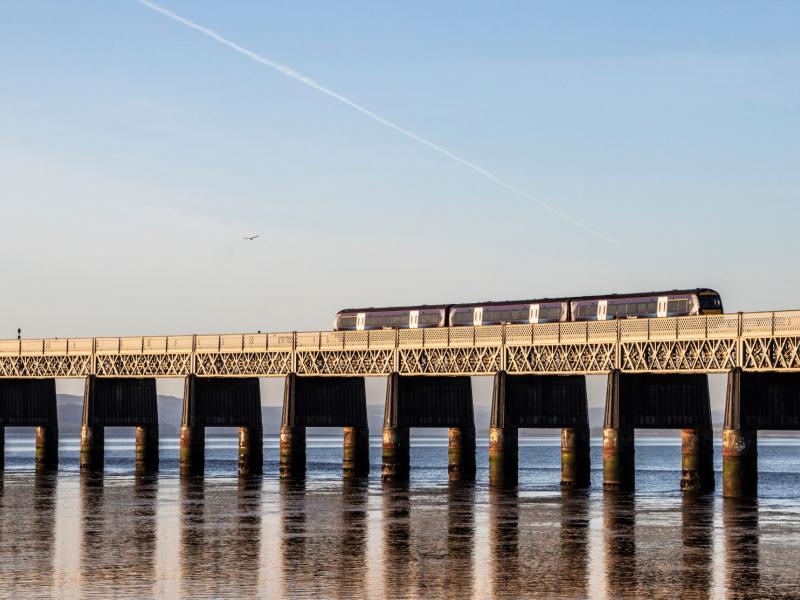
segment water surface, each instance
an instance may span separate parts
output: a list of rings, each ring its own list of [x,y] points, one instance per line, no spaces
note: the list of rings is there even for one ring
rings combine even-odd
[[[511,491],[488,488],[486,440],[479,440],[477,484],[447,483],[446,439],[412,438],[412,477],[407,485],[380,483],[380,439],[372,440],[372,476],[367,481],[342,481],[339,438],[310,438],[306,481],[279,481],[277,439],[266,439],[264,477],[249,479],[236,478],[236,439],[208,437],[206,476],[188,479],[177,476],[178,440],[162,439],[159,475],[138,478],[133,472],[133,441],[107,439],[105,474],[89,476],[78,473],[78,439],[62,438],[60,472],[45,476],[33,473],[33,437],[6,435],[6,470],[0,479],[0,589],[3,595],[91,597],[191,597],[464,598],[593,597],[800,597],[800,440],[761,437],[759,441],[759,501],[724,501],[719,494],[690,496],[679,493],[680,441],[672,439],[637,439],[637,490],[635,494],[603,493],[599,440],[592,440],[593,486],[587,493],[564,493],[559,488],[560,451],[557,437],[521,440],[519,488]],[[720,449],[716,448],[719,491]]]

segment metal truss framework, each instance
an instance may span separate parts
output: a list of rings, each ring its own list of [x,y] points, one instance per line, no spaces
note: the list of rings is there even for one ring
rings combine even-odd
[[[489,375],[502,370],[516,374],[603,374],[615,369],[638,373],[725,372],[737,366],[749,371],[800,371],[800,311],[670,318],[473,327],[338,332],[19,340],[0,340],[0,378],[75,378],[90,375],[117,377],[247,376],[278,377],[293,372],[301,375],[348,376],[380,376],[395,372],[412,375]]]

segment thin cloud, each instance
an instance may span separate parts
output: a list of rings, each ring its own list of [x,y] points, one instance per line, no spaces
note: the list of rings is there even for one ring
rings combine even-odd
[[[213,31],[148,0],[135,0],[140,4],[170,19],[207,36],[256,62],[267,66],[297,81],[350,107],[355,110],[466,167],[492,181],[501,187],[525,199],[532,201],[551,213],[587,232],[608,242],[621,246],[620,242],[596,230],[557,208],[508,183],[484,168],[386,119],[353,101],[339,94],[310,78],[287,66],[271,60],[232,41]]]

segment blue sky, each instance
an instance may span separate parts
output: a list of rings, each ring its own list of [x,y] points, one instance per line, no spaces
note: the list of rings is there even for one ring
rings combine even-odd
[[[303,329],[328,328],[337,309],[349,305],[463,301],[703,286],[718,288],[729,311],[800,307],[797,272],[800,171],[800,5],[794,2],[550,3],[401,2],[224,2],[163,0],[161,5],[314,79],[382,116],[454,152],[620,242],[611,245],[380,123],[131,1],[5,1],[0,4],[0,192],[3,232],[0,238],[2,337],[12,337],[20,326],[28,337]],[[258,233],[262,238],[246,243],[241,236]]]

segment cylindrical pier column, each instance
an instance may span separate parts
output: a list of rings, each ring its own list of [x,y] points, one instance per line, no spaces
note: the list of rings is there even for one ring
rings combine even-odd
[[[80,451],[80,468],[83,470],[102,470],[104,461],[104,428],[100,426],[83,425],[81,428]]]
[[[135,436],[135,469],[139,472],[145,472],[157,470],[159,463],[159,431],[158,426],[149,425],[151,426],[140,426],[136,427]]]
[[[382,437],[382,480],[400,480],[407,479],[410,471],[410,431],[408,427],[384,427]]]
[[[5,427],[0,426],[0,472],[4,471],[4,467],[5,459],[4,461],[5,451]]]
[[[739,497],[754,497],[757,493],[757,430],[723,429],[723,496],[732,498]]]
[[[476,473],[476,448],[475,439],[476,435],[474,427],[451,427],[448,431],[448,476],[450,481],[474,481]]]
[[[590,457],[590,432],[588,426],[579,428],[563,428],[561,432],[561,486],[566,487],[589,487],[591,478]]]
[[[518,429],[514,427],[490,427],[489,432],[489,481],[491,485],[503,486],[516,484],[518,476]]]
[[[263,471],[263,427],[259,425],[254,426],[240,427],[239,432],[239,476],[261,475]]]
[[[181,475],[187,475],[202,474],[204,470],[205,440],[205,426],[192,426],[182,425],[180,433],[180,444],[179,469]]]
[[[634,430],[630,428],[613,428],[605,427],[603,433],[603,459],[604,489],[631,489],[635,487],[635,459]]]
[[[35,460],[36,468],[42,470],[56,469],[58,465],[58,426],[38,426],[36,430]]]
[[[305,474],[306,464],[306,432],[305,427],[283,425],[280,431],[280,476],[286,478],[292,478],[299,477]]]
[[[369,432],[368,427],[343,427],[343,477],[348,478],[366,476],[369,472]]]
[[[705,427],[682,430],[682,476],[680,485],[681,491],[709,491],[714,489],[713,442],[712,427]]]

